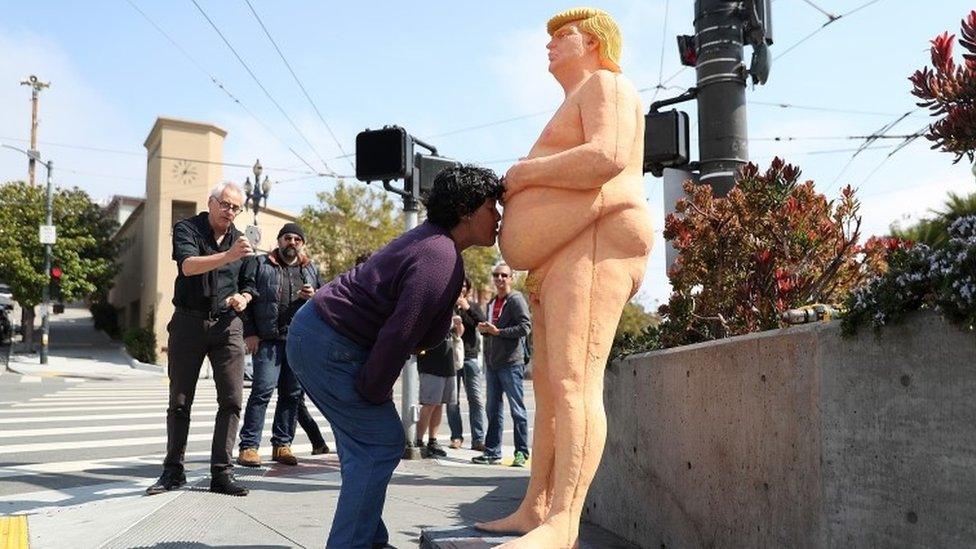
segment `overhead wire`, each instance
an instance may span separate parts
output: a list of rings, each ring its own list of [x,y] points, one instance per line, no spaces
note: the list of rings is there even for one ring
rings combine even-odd
[[[257,122],[273,137],[289,150],[292,154],[313,171],[318,172],[315,168],[267,124],[252,111],[217,78],[192,56],[146,13],[131,0],[125,1],[137,12],[189,61],[209,79],[219,89],[253,119]]]
[[[663,77],[663,70],[665,55],[665,47],[667,35],[667,31],[669,12],[669,4],[670,0],[665,0],[665,6],[662,35],[658,80],[658,84],[654,90],[654,94],[651,99],[652,104],[658,95],[662,88],[661,85]]]
[[[336,175],[325,160],[319,153],[317,149],[306,136],[278,102],[261,82],[250,67],[241,56],[214,22],[196,0],[191,1],[221,39],[230,50],[252,79],[289,123],[296,132],[308,146],[322,163],[328,175]],[[309,164],[310,169],[315,169]]]
[[[779,59],[786,55],[819,33],[838,21],[872,5],[881,0],[869,0],[854,8],[841,14],[832,17],[828,16],[828,21],[775,56],[774,61]]]
[[[344,149],[341,143],[315,103],[302,82],[288,61],[275,40],[249,0],[244,0],[253,15],[283,62],[313,109],[344,157],[348,158]],[[350,166],[355,169],[353,162],[349,160]]]

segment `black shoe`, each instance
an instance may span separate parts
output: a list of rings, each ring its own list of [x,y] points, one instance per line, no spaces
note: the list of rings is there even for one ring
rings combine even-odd
[[[213,474],[212,475],[209,491],[213,492],[233,496],[247,496],[249,491],[246,487],[236,481],[233,474],[229,472]]]
[[[179,473],[167,470],[165,470],[157,481],[146,490],[146,495],[156,495],[180,488],[186,483],[186,478],[184,473]]]
[[[446,451],[443,448],[437,441],[432,439],[428,441],[426,447],[428,458],[429,456],[438,457],[446,457],[447,455]]]
[[[494,457],[490,457],[486,455],[482,455],[480,456],[476,456],[471,459],[472,463],[483,465],[494,465],[500,463],[501,459]]]

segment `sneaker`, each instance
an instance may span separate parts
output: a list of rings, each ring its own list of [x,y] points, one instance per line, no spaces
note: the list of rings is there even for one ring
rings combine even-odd
[[[281,464],[293,466],[298,464],[297,457],[292,452],[289,446],[274,446],[272,454],[272,459]]]
[[[326,443],[321,446],[317,447],[313,447],[311,454],[314,455],[327,454],[330,452],[330,448]]]
[[[514,455],[513,461],[511,465],[513,467],[525,467],[526,462],[527,458],[526,458],[525,454],[517,450]]]
[[[500,458],[493,457],[489,457],[486,455],[482,455],[471,458],[472,463],[484,465],[494,465],[500,463]]]
[[[234,496],[248,496],[249,490],[241,484],[237,482],[232,472],[222,472],[224,473],[212,474],[209,491],[211,492]]]
[[[446,451],[443,448],[436,440],[432,439],[428,441],[426,448],[428,456],[441,457],[446,457],[447,455]]]
[[[455,449],[459,449],[461,448],[463,443],[463,439],[458,438],[456,439],[452,439],[450,444],[450,448]]]
[[[260,456],[256,448],[247,447],[240,450],[236,462],[240,465],[250,467],[260,467],[262,463]]]
[[[176,473],[165,469],[160,478],[146,490],[146,495],[155,495],[177,489],[183,486],[186,482],[186,478],[184,473]]]

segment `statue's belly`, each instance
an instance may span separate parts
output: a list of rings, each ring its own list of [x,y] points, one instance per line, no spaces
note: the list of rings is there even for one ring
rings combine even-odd
[[[545,187],[532,187],[516,194],[505,203],[501,230],[499,236],[499,247],[506,262],[515,270],[530,270],[540,267],[549,257],[595,221],[600,214],[600,190],[579,191]]]

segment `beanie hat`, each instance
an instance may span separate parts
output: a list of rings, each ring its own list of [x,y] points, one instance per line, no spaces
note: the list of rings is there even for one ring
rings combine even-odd
[[[295,234],[299,236],[304,242],[306,239],[304,232],[300,226],[296,223],[291,222],[285,224],[278,233],[277,238],[281,238],[284,234]]]

